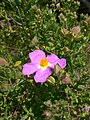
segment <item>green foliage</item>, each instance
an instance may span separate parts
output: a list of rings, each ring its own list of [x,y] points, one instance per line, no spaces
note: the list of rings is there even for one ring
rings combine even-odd
[[[81,20],[79,23],[77,20],[77,16],[76,12],[79,6],[79,3],[72,0],[61,0],[63,8],[60,7],[59,10],[61,12],[58,16],[60,23],[57,23],[55,11],[59,8],[55,7],[59,3],[58,0],[52,2],[52,3],[48,0],[44,2],[39,0],[14,0],[16,1],[10,0],[4,0],[0,5],[0,19],[2,20],[2,24],[0,26],[0,102],[1,100],[0,107],[0,119],[3,120],[21,120],[19,119],[26,120],[66,120],[90,120],[90,89],[89,91],[90,85],[90,55],[90,16],[81,14]],[[58,65],[54,68],[52,76],[49,77],[46,83],[42,84],[33,82],[33,76],[27,77],[22,74],[22,67],[24,63],[29,61],[28,53],[36,49],[40,49],[44,51],[47,55],[50,53],[54,53],[61,58],[66,58],[67,62],[67,67],[62,71],[58,66]],[[11,22],[11,26],[8,26],[8,22]]]

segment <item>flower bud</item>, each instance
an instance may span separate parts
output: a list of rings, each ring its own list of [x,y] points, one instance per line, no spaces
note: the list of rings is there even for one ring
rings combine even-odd
[[[65,77],[62,81],[63,84],[71,84],[71,79],[69,77]]]

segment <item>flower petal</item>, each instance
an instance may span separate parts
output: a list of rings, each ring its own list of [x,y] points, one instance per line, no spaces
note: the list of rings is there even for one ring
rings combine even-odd
[[[44,83],[48,77],[52,74],[52,72],[50,68],[45,69],[47,70],[41,70],[41,69],[38,71],[36,73],[34,77],[35,81],[37,82]]]
[[[22,72],[24,75],[28,75],[32,74],[38,70],[39,70],[37,66],[35,64],[29,63],[27,63],[23,65],[23,69]]]
[[[42,58],[45,58],[45,53],[41,50],[36,50],[33,52],[29,53],[29,57],[30,57],[32,63],[37,63],[38,64]]]
[[[51,68],[54,68],[54,65],[56,65],[60,59],[54,54],[50,54],[52,55],[48,55],[47,58],[47,59],[51,65]]]
[[[60,59],[58,63],[59,65],[62,69],[66,67],[66,60],[67,59],[64,58]]]

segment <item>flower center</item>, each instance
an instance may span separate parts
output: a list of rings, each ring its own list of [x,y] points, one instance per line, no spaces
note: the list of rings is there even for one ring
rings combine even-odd
[[[47,59],[46,58],[42,58],[40,62],[40,66],[43,67],[47,67],[49,64]]]

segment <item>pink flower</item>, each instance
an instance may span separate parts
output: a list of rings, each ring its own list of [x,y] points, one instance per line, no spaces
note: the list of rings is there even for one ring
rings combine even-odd
[[[60,64],[59,65],[62,69],[65,68],[66,64],[66,59],[62,58],[63,59],[59,59],[55,54],[48,55],[47,58],[45,54],[42,50],[36,50],[33,52],[29,53],[29,55],[31,62],[29,63],[24,64],[23,67],[22,73],[25,75],[30,75],[34,73],[35,73],[34,80],[35,78],[35,82],[40,82],[42,83],[46,81],[46,80],[52,73],[51,69],[53,69],[56,64]]]

